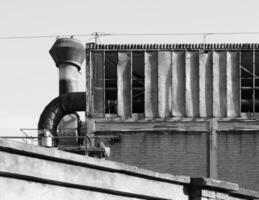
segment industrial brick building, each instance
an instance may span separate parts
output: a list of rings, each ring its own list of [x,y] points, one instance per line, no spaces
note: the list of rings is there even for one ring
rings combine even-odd
[[[237,183],[241,186],[250,189],[259,190],[259,122],[257,116],[259,109],[259,44],[177,44],[119,45],[87,44],[85,50],[75,39],[58,39],[50,51],[59,69],[60,79],[60,96],[51,102],[43,112],[39,122],[39,129],[50,131],[54,135],[58,135],[62,132],[57,132],[58,123],[63,116],[78,111],[86,111],[86,119],[82,122],[79,130],[71,135],[90,138],[87,143],[88,153],[102,144],[110,148],[111,154],[107,159],[124,163],[159,172],[196,177],[208,177]],[[79,94],[76,88],[77,80],[77,74],[85,57],[86,59],[86,91]],[[61,149],[62,138],[58,145]],[[64,54],[64,50],[71,53]],[[82,146],[79,140],[78,147]],[[69,147],[69,141],[65,143]]]

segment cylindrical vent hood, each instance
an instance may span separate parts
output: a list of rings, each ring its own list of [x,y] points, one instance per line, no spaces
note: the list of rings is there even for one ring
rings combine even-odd
[[[85,49],[81,42],[75,39],[71,38],[63,38],[56,40],[56,41],[52,47],[49,52],[56,64],[56,65],[59,69],[59,95],[72,92],[77,92],[78,90],[78,71],[80,71],[81,67],[82,64],[85,58]]]

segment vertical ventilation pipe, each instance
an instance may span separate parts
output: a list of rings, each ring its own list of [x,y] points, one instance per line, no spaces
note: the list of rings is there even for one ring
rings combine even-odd
[[[84,47],[78,40],[70,38],[63,38],[56,40],[56,41],[50,50],[50,54],[55,62],[57,67],[59,68],[59,95],[60,95],[72,92],[77,92],[78,90],[78,73],[85,58],[85,51]]]
[[[81,42],[75,39],[71,38],[61,38],[56,40],[49,52],[59,70],[59,96],[69,93],[78,92],[78,73],[85,58],[85,49]],[[76,113],[65,116],[61,121],[60,126],[61,129],[69,129],[73,128],[78,127],[79,118]],[[59,140],[59,144],[72,144],[77,143],[76,140],[67,139]],[[57,131],[55,130],[39,130],[39,135],[46,136],[46,131],[52,133]],[[62,135],[75,135],[74,131],[68,130],[69,131],[61,131]],[[41,142],[38,143],[41,144]]]

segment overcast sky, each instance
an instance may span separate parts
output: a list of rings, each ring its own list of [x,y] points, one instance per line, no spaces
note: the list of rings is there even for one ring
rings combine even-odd
[[[145,0],[107,0],[99,1],[75,0],[71,1],[61,0],[0,0],[0,37],[11,36],[80,34],[87,34],[95,32],[114,33],[191,33],[204,32],[208,33],[223,32],[259,32],[259,5],[258,0],[195,0],[186,1],[182,0],[161,0],[157,1]],[[48,52],[55,40],[54,38],[26,39],[0,39],[0,135],[21,135],[18,128],[36,128],[39,117],[43,109],[52,99],[58,95],[58,71]],[[106,36],[99,39],[101,43],[142,43],[203,42],[203,36],[143,36],[125,37]],[[259,42],[259,35],[210,35],[206,38],[206,42]],[[79,89],[83,92],[85,82],[84,65],[83,66]],[[94,41],[92,37],[76,37],[85,43]]]

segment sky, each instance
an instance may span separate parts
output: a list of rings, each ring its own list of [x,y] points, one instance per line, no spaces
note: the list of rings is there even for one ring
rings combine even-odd
[[[38,119],[45,106],[58,95],[58,70],[48,52],[55,41],[55,37],[29,39],[1,39],[1,37],[26,36],[36,36],[49,35],[54,36],[67,35],[88,34],[99,32],[111,34],[146,33],[201,33],[244,32],[259,32],[259,14],[258,10],[259,4],[258,0],[176,0],[161,0],[157,1],[145,0],[73,0],[44,0],[40,1],[32,0],[0,0],[0,101],[0,136],[21,136],[20,128],[37,128]],[[101,36],[99,43],[166,43],[181,42],[190,43],[204,42],[203,35],[175,36],[163,36]],[[259,43],[259,35],[225,35],[211,34],[206,37],[206,42],[248,42]],[[79,91],[85,91],[85,64],[83,64],[79,80]],[[74,37],[85,43],[95,41],[91,35],[82,37]],[[26,132],[33,135],[36,131]]]

